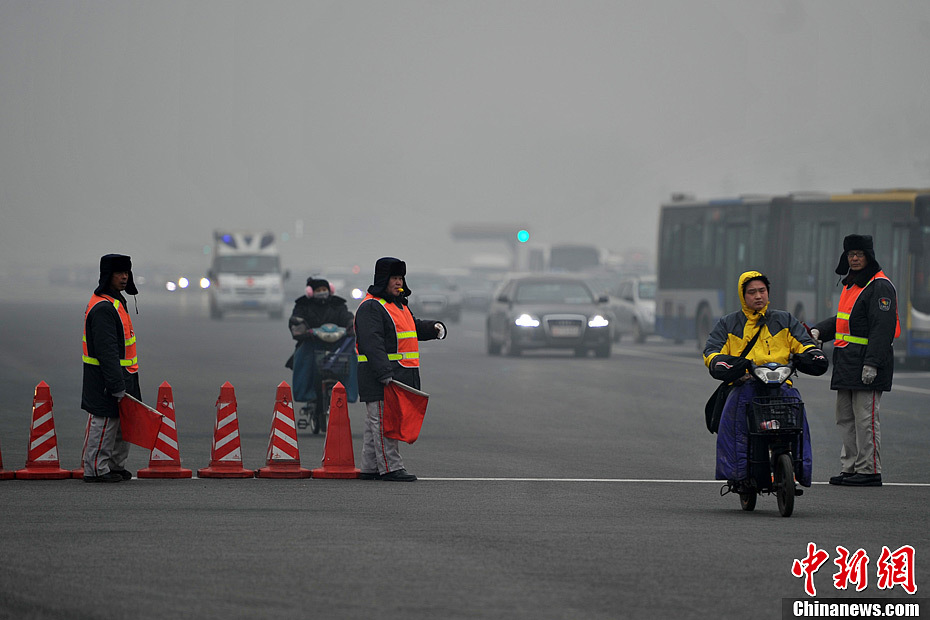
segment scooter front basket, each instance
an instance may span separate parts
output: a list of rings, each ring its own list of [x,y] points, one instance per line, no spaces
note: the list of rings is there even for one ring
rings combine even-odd
[[[749,417],[749,433],[763,433],[793,431],[800,431],[802,427],[802,419],[803,403],[798,397],[777,396],[773,397],[757,397],[753,399]]]

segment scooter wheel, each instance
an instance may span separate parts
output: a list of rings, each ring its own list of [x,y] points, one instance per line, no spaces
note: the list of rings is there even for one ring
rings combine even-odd
[[[743,511],[753,511],[756,505],[757,494],[753,492],[749,492],[745,493],[739,493],[740,501],[740,505]]]
[[[794,476],[793,464],[789,454],[780,454],[776,460],[775,475],[776,496],[780,514],[784,517],[790,517],[793,511],[796,492],[796,488]]]

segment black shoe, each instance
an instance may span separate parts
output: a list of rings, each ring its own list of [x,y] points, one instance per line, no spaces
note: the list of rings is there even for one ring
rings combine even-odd
[[[361,472],[358,477],[358,479],[363,480],[376,480],[380,479],[380,474],[377,472]]]
[[[112,473],[116,473],[120,475],[122,480],[127,481],[131,480],[133,477],[133,473],[127,470],[123,469],[121,470],[111,470]]]
[[[864,474],[858,473],[847,477],[842,480],[841,484],[845,486],[882,486],[881,474]]]
[[[409,482],[418,480],[416,476],[408,473],[405,469],[400,469],[395,471],[384,474],[380,476],[380,480],[385,481],[394,481]]]
[[[844,480],[849,477],[853,476],[855,474],[852,472],[841,472],[839,475],[831,477],[829,480],[829,484],[834,485],[842,485]]]
[[[123,481],[123,476],[116,472],[112,471],[99,476],[84,476],[83,478],[84,482],[97,483],[114,483]]]

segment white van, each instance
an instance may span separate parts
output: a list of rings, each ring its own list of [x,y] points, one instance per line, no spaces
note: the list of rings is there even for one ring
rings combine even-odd
[[[247,311],[267,313],[271,319],[282,319],[284,308],[284,281],[289,275],[287,271],[282,272],[279,253],[273,233],[253,231],[215,231],[212,264],[208,274],[211,283],[209,289],[210,318],[219,319],[228,311]]]

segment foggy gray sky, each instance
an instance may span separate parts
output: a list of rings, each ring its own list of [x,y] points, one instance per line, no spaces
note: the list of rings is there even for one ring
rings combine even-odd
[[[95,265],[102,252],[131,253],[136,264],[207,265],[201,251],[215,227],[264,228],[294,234],[297,219],[305,220],[305,237],[285,244],[286,265],[301,275],[312,267],[358,263],[368,272],[377,256],[392,254],[422,265],[451,265],[466,260],[470,247],[450,240],[451,223],[477,221],[525,222],[542,242],[589,240],[615,250],[655,246],[658,205],[676,190],[711,197],[740,193],[930,185],[930,85],[925,72],[930,53],[930,2],[915,1],[564,1],[373,2],[43,1],[0,0],[0,280],[58,263]]]

